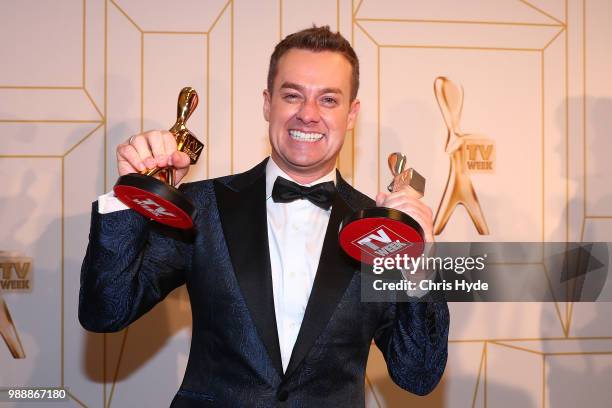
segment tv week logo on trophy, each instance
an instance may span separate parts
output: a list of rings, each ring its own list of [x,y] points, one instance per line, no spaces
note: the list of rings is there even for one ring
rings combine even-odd
[[[402,252],[407,248],[413,245],[412,243],[391,229],[384,225],[382,225],[370,231],[351,242],[363,252],[375,257],[387,257]]]
[[[167,211],[168,210],[151,198],[133,198],[133,201],[146,211],[150,213],[154,216],[159,219],[167,218],[175,218],[175,215]]]

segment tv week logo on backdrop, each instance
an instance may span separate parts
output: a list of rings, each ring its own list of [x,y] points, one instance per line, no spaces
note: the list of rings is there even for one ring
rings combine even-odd
[[[6,292],[30,292],[32,288],[32,259],[24,256],[0,251],[0,289]]]
[[[480,138],[478,139],[468,139],[464,141],[463,148],[463,157],[464,169],[471,173],[490,173],[495,171],[495,145],[493,140],[484,138]]]

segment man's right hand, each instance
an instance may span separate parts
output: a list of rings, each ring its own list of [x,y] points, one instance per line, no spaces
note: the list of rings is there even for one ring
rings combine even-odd
[[[168,130],[152,130],[133,136],[124,142],[118,145],[116,151],[118,172],[120,176],[131,173],[137,173],[156,168],[173,167],[176,169],[175,176],[175,184],[178,184],[187,173],[190,163],[189,157],[186,153],[178,151],[175,137]]]

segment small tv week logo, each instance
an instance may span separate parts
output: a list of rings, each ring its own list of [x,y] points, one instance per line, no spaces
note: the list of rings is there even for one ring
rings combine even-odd
[[[154,217],[161,218],[175,218],[176,216],[170,212],[164,207],[152,199],[150,198],[138,199],[140,198],[133,198],[133,202],[137,204],[146,211],[153,215]]]
[[[381,225],[366,233],[351,242],[352,244],[359,248],[363,253],[366,253],[373,257],[387,257],[402,252],[413,244],[390,228],[384,225]]]

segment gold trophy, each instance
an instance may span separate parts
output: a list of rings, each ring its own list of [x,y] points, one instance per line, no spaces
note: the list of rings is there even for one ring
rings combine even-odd
[[[448,130],[447,140],[445,150],[450,159],[450,170],[445,190],[434,219],[434,235],[439,235],[445,227],[457,205],[461,204],[465,207],[480,235],[489,235],[489,230],[477,196],[470,177],[463,163],[463,146],[466,140],[474,136],[460,132],[459,124],[463,103],[463,89],[445,77],[437,77],[434,83],[435,95]]]
[[[375,207],[360,210],[348,216],[342,223],[339,234],[340,245],[347,254],[356,260],[368,264],[373,264],[375,257],[393,257],[400,255],[418,256],[422,254],[424,246],[424,232],[418,222],[408,215],[398,210],[384,207]],[[406,167],[406,157],[400,153],[392,153],[388,159],[388,165],[394,178],[387,188],[391,192],[395,192],[405,188],[410,188],[422,198],[425,187],[425,180],[415,169]]]
[[[14,359],[21,359],[25,358],[25,353],[9,311],[1,293],[0,294],[0,335],[2,336]]]
[[[138,173],[128,174],[120,177],[114,187],[115,194],[124,204],[150,219],[176,228],[189,229],[193,227],[193,218],[195,214],[195,206],[189,198],[174,186],[174,168],[156,168]],[[197,139],[186,127],[186,122],[198,105],[198,95],[192,87],[185,87],[180,91],[177,108],[177,121],[169,130],[176,137],[178,151],[185,152],[190,158],[190,164],[195,165],[205,145]]]

